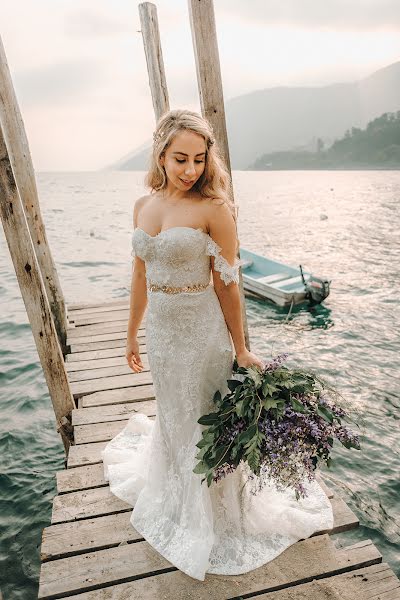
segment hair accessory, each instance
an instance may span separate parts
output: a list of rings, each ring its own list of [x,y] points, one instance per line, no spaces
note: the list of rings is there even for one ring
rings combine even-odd
[[[159,141],[161,138],[163,134],[163,131],[159,132],[155,131],[153,134],[153,140],[155,143]]]

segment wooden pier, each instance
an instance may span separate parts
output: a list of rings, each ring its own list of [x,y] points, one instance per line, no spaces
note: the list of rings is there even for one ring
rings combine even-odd
[[[132,507],[112,495],[104,478],[100,451],[125,425],[130,415],[138,411],[154,419],[157,407],[146,353],[144,328],[139,331],[140,348],[145,368],[141,373],[133,373],[126,364],[125,353],[129,299],[88,304],[66,304],[46,236],[26,134],[0,38],[0,216],[55,414],[56,427],[65,448],[66,468],[57,473],[57,494],[53,502],[51,524],[43,530],[39,599],[71,598],[91,600],[237,600],[254,597],[271,600],[400,600],[400,583],[370,539],[343,545],[329,535],[358,527],[358,519],[342,499],[325,487],[334,511],[334,527],[329,531],[319,531],[308,539],[300,540],[267,564],[241,576],[207,575],[205,581],[198,581],[181,572],[158,553],[129,524]],[[228,168],[230,164],[213,5],[212,0],[188,0],[202,114],[210,121]],[[141,24],[154,109],[157,118],[169,108],[169,104],[155,6],[146,2],[140,5]],[[247,346],[250,350],[242,280],[239,284],[242,299],[242,318]]]
[[[341,498],[325,487],[334,511],[334,528],[329,531],[320,531],[309,538],[295,543],[274,560],[251,572],[240,576],[207,575],[204,582],[195,580],[179,571],[152,548],[134,529],[130,523],[131,507],[111,494],[104,478],[100,453],[108,441],[123,428],[132,413],[141,412],[151,417],[156,416],[156,407],[145,347],[145,329],[141,330],[141,351],[145,368],[141,373],[133,373],[126,364],[125,349],[129,301],[115,301],[98,305],[69,305],[68,312],[67,344],[72,348],[66,359],[66,367],[77,408],[71,413],[75,445],[70,446],[66,468],[56,474],[58,495],[54,498],[51,525],[43,530],[39,599],[47,599],[71,597],[84,599],[197,600],[219,600],[256,597],[271,600],[297,600],[304,599],[327,600],[391,600],[400,599],[400,582],[369,539],[342,547],[331,539],[329,535],[357,527],[360,521]]]

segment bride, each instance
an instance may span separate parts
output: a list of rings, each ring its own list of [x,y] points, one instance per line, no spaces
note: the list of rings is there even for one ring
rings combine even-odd
[[[234,210],[229,197],[230,180],[219,154],[210,124],[197,114],[186,110],[173,110],[162,116],[156,127],[150,167],[145,181],[152,193],[137,200],[134,206],[132,244],[133,267],[126,351],[127,363],[135,374],[143,370],[137,334],[146,309],[146,349],[157,405],[155,421],[142,414],[133,415],[123,430],[110,441],[102,452],[105,477],[112,493],[132,506],[131,524],[154,549],[179,569],[193,578],[204,580],[206,573],[236,575],[250,571],[273,559],[296,541],[333,526],[332,506],[317,481],[303,483],[309,496],[296,501],[294,490],[277,491],[272,483],[256,495],[250,492],[243,464],[211,487],[201,483],[202,476],[193,473],[202,427],[197,421],[201,416],[214,410],[212,399],[216,390],[226,393],[235,354],[239,366],[264,366],[263,361],[245,347],[238,282],[240,261],[237,257],[238,244]]]

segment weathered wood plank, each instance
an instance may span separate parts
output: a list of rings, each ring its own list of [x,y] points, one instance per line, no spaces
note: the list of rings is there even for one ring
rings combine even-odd
[[[132,374],[133,372],[129,367],[125,359],[120,362],[123,364],[104,367],[103,368],[96,366],[93,368],[82,368],[69,373],[69,381],[72,382],[85,381],[97,379],[101,377],[113,377],[123,375]],[[150,369],[147,357],[142,356],[143,369],[140,373],[149,372]]]
[[[41,561],[53,560],[87,552],[100,550],[113,547],[123,543],[143,541],[143,537],[136,531],[130,522],[132,510],[105,516],[65,523],[55,524],[44,529],[42,533],[41,556]]]
[[[119,321],[123,321],[128,322],[130,312],[128,307],[127,309],[117,310],[105,312],[97,312],[89,313],[85,315],[77,316],[72,317],[71,324],[72,322],[77,329],[84,326],[93,326],[96,324],[105,324],[111,322]],[[145,314],[141,323],[141,328],[145,328],[146,318]]]
[[[126,341],[126,328],[123,330],[121,327],[121,331],[112,331],[108,333],[89,335],[84,335],[79,337],[75,337],[68,334],[67,340],[69,344],[83,344],[101,342],[107,341],[124,340]],[[138,339],[145,338],[145,330],[138,330]]]
[[[75,491],[93,488],[108,485],[104,477],[104,467],[102,462],[64,470],[56,473],[57,489],[59,494],[67,493]]]
[[[95,442],[108,441],[117,435],[128,422],[128,420],[124,420],[122,421],[117,421],[87,425],[77,426],[74,429],[74,434],[75,442],[77,445]]]
[[[246,598],[254,598],[266,600],[400,600],[399,581],[387,563],[377,563],[360,569],[356,569],[336,575],[314,579],[309,583],[286,587],[275,592],[267,592],[266,594],[246,595]],[[90,600],[96,598],[100,600],[127,600],[127,598],[140,598],[131,594],[134,584],[128,583],[109,587],[102,591],[79,594],[73,598]],[[165,600],[204,600],[208,597],[196,593],[192,595],[191,585],[186,596],[170,594],[172,585],[167,585],[161,596],[156,597]],[[169,582],[176,579],[174,571],[163,575],[155,576],[162,579],[160,586],[165,582]],[[139,596],[145,600],[149,600],[156,596]],[[226,596],[212,596],[218,600],[226,599]],[[153,578],[150,578],[149,583],[153,590]],[[194,585],[201,585],[201,581]],[[182,573],[180,578],[185,578]]]
[[[86,444],[94,442],[109,441],[119,433],[128,422],[128,419],[124,420],[121,420],[77,426],[74,428],[75,444]],[[146,415],[153,419],[155,415],[155,410],[149,410],[149,412],[153,414]],[[144,409],[138,412],[145,414],[148,412]]]
[[[133,373],[125,375],[102,377],[85,381],[71,382],[70,387],[74,397],[86,394],[90,394],[97,391],[101,391],[124,388],[134,386],[140,386],[152,383],[152,377],[150,372],[145,372]]]
[[[118,502],[111,503],[110,498],[116,498],[110,491],[108,485],[97,488],[82,490],[56,496],[53,501],[52,518],[52,524],[65,522],[105,515],[126,510],[130,506],[117,498]],[[352,529],[358,526],[359,522],[356,516],[341,498],[334,496],[330,499],[334,516],[334,527],[330,530],[319,531],[312,535],[319,535],[326,532],[335,533]]]
[[[81,466],[77,466],[73,468],[60,471],[56,473],[57,485],[58,494],[66,493],[108,485],[104,478],[103,471],[103,464],[99,461],[98,463]],[[326,487],[326,486],[322,480],[317,475],[317,479],[320,484],[329,498],[333,498],[333,491]]]
[[[147,384],[113,390],[109,390],[101,391],[86,395],[82,399],[82,408],[114,404],[116,405],[128,402],[135,402],[154,399],[154,389],[152,384]]]
[[[80,352],[76,352],[67,355],[65,360],[67,369],[71,366],[71,367],[76,363],[84,363],[85,361],[96,360],[101,360],[106,358],[110,358],[117,357],[125,359],[125,344],[121,345],[114,348],[108,348],[96,350],[92,350]],[[146,346],[143,342],[143,344],[139,344],[139,350],[141,354],[146,354]]]
[[[130,505],[124,502],[111,493],[109,487],[96,488],[67,494],[58,495],[54,498],[53,503],[51,524],[61,523],[111,514],[132,509]]]
[[[70,383],[80,381],[85,381],[92,380],[103,377],[112,377],[122,375],[132,374],[133,372],[128,365],[126,359],[122,359],[120,365],[101,367],[96,365],[95,368],[87,367],[77,371],[69,372],[69,379]],[[147,355],[142,357],[143,370],[140,373],[150,372],[150,371]]]
[[[392,597],[400,600],[400,582],[387,563],[379,563],[370,566],[330,577],[316,579],[309,583],[266,594],[257,595],[257,600],[367,600],[371,598],[378,600],[387,600],[387,594],[393,592],[398,595]]]
[[[89,360],[89,359],[80,361],[68,362],[66,363],[66,367],[69,374],[78,372],[79,371],[87,371],[93,369],[101,369],[106,368],[126,365],[127,363],[125,353],[119,352],[117,356],[108,357],[104,358],[100,358]],[[146,361],[146,365],[148,368],[148,358],[146,353],[141,352],[141,356],[143,363]]]
[[[81,314],[74,313],[70,316],[70,320],[78,327],[82,325],[87,325],[104,322],[116,320],[122,320],[129,318],[129,306],[122,308],[117,307],[111,311],[95,311],[95,310]]]
[[[336,549],[329,535],[325,534],[295,543],[270,562],[248,573],[239,576],[207,575],[204,581],[199,581],[187,576],[175,568],[146,542],[131,543],[112,548],[47,562],[42,565],[39,587],[39,598],[42,599],[86,591],[95,590],[93,594],[85,594],[85,598],[107,599],[116,598],[148,600],[161,599],[188,600],[192,598],[198,600],[223,600],[245,594],[272,591],[280,587],[306,582],[323,575],[329,576],[381,562],[382,556],[370,540],[342,549]],[[105,585],[122,583],[130,581],[129,585],[120,586],[112,591],[110,587],[100,590]],[[168,570],[173,571],[166,576]]]
[[[127,518],[127,513],[124,506],[124,512],[116,512],[111,520],[107,512],[104,516],[99,514],[87,516],[81,521],[74,520],[60,522],[45,529],[42,545],[42,551],[46,556],[46,560],[58,558],[79,553],[101,549],[118,545],[128,540],[135,540],[144,539],[135,530],[132,537],[132,526]],[[312,537],[326,533],[333,534],[358,526],[358,519],[344,510],[345,503],[339,498],[333,497],[331,501],[334,512],[334,525],[332,529],[315,532]],[[119,531],[117,536],[113,531],[112,538],[108,529],[110,522]],[[81,500],[81,495],[75,496],[76,504]],[[98,512],[98,503],[95,508]],[[90,515],[86,511],[84,515]]]
[[[100,442],[96,443],[77,445],[71,446],[69,452],[67,462],[67,470],[78,466],[88,465],[98,463],[101,461],[101,449],[102,451],[108,442]]]
[[[149,401],[145,401],[132,403],[133,402],[115,405],[107,405],[103,407],[99,407],[76,409],[72,412],[72,425],[87,425],[97,423],[101,423],[113,421],[120,421],[128,418],[133,414],[138,412],[150,416],[154,416],[156,413],[156,403],[153,399]]]
[[[116,348],[126,348],[126,338],[121,338],[113,340],[97,341],[91,342],[79,343],[75,342],[71,344],[71,354],[109,349]],[[145,338],[138,338],[139,344],[145,343]]]
[[[104,323],[99,323],[91,325],[77,327],[68,327],[67,330],[68,339],[71,341],[86,336],[104,334],[112,332],[125,332],[126,334],[128,322],[127,320],[119,320],[117,321],[112,321]],[[145,327],[140,327],[138,331],[143,335],[145,331]]]
[[[129,307],[129,297],[121,299],[113,300],[109,300],[105,301],[100,299],[97,301],[88,302],[68,303],[67,306],[68,313],[70,312],[72,313],[76,311],[93,310],[93,309],[100,310],[113,310],[119,306],[125,306]]]

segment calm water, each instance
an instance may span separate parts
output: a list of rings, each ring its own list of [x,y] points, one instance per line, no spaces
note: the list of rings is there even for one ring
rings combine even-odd
[[[323,305],[312,310],[297,306],[291,313],[260,301],[246,300],[253,350],[265,358],[288,350],[293,365],[312,366],[336,386],[361,415],[363,451],[348,451],[337,446],[332,468],[323,472],[328,483],[348,504],[360,519],[360,529],[335,536],[346,544],[362,539],[371,538],[394,571],[400,576],[399,437],[399,299],[400,255],[399,234],[400,172],[334,172],[235,172],[234,181],[239,211],[239,234],[242,246],[295,265],[300,264],[332,279],[332,292]],[[6,600],[37,598],[41,530],[50,523],[52,499],[56,493],[55,472],[64,468],[63,446],[56,432],[51,404],[5,238],[0,227],[0,375],[1,397],[0,444],[0,587]],[[47,233],[67,303],[124,298],[130,293],[130,242],[133,200],[143,193],[141,173],[38,174],[38,186]]]

